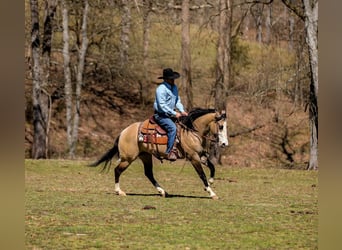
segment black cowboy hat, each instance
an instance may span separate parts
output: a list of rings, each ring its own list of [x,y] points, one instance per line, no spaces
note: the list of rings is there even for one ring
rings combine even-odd
[[[176,79],[180,77],[180,74],[178,72],[174,71],[170,68],[167,68],[163,70],[163,76],[158,77],[158,79]]]

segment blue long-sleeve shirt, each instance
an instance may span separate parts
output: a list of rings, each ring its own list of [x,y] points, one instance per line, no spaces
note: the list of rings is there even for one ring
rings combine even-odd
[[[176,110],[177,108],[180,112],[184,112],[184,108],[182,104],[178,93],[178,89],[176,85],[172,85],[164,81],[164,82],[159,85],[156,90],[156,92],[154,104],[154,110],[158,112],[158,113],[162,113],[166,114],[170,116],[175,116],[176,114],[175,108]]]

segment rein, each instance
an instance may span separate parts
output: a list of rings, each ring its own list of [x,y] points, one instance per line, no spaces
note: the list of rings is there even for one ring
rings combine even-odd
[[[214,138],[212,138],[209,136],[207,136],[203,135],[202,137],[207,140],[211,141],[212,142],[218,142],[217,138],[218,140],[218,138],[214,136]]]
[[[177,123],[184,129],[188,130],[194,133],[200,137],[207,140],[211,142],[218,142],[218,139],[217,134],[214,134],[214,136],[200,135],[199,136],[198,131],[195,127],[195,129],[192,129],[187,126],[183,123],[182,123],[180,119],[176,119]],[[215,117],[215,125],[219,121],[225,118],[226,118],[226,114],[223,114],[218,117]],[[192,123],[193,125],[194,120],[190,117],[189,119],[190,119]]]

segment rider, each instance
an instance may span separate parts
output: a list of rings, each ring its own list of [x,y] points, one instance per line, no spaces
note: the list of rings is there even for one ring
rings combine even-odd
[[[166,152],[168,160],[173,161],[177,159],[176,150],[173,148],[176,136],[177,130],[176,124],[173,122],[182,115],[185,116],[189,114],[185,111],[180,99],[177,86],[175,84],[175,79],[179,78],[180,74],[174,71],[170,68],[163,69],[163,76],[157,78],[159,79],[163,79],[163,82],[157,87],[156,92],[154,104],[154,118],[157,123],[167,132],[168,140]]]

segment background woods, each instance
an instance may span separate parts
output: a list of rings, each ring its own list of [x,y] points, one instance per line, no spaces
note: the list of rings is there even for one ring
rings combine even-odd
[[[153,111],[154,92],[163,68],[171,67],[182,73],[182,78],[178,80],[182,99],[188,108],[198,106],[226,109],[228,116],[228,128],[230,136],[230,147],[221,152],[215,152],[218,162],[232,166],[255,167],[263,166],[317,169],[317,97],[318,93],[317,66],[317,1],[302,0],[262,1],[236,0],[204,1],[110,0],[105,1],[31,0],[25,2],[25,57],[26,61],[25,92],[26,96],[25,153],[26,158],[92,158],[98,155],[111,144],[118,133],[131,122],[146,119]]]

